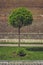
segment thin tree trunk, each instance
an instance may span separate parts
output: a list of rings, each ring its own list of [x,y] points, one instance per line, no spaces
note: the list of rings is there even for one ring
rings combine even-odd
[[[18,45],[20,48],[20,26],[18,29],[19,37],[19,41]]]

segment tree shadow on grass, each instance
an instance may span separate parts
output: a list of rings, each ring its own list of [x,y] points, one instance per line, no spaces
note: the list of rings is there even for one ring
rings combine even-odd
[[[29,47],[31,48],[26,48],[26,50],[31,51],[43,51],[43,47]]]

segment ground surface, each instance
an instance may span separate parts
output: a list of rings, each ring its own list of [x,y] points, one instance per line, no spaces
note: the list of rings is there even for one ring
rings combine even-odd
[[[17,61],[19,60],[15,61],[14,60],[12,61],[0,61],[0,65],[43,65],[43,60],[35,60],[33,61],[34,60],[29,61],[31,60],[27,60]]]
[[[43,44],[20,44],[20,46],[25,47],[29,47],[27,46],[31,47],[29,46],[34,47],[43,47]],[[19,45],[17,44],[0,44],[0,46],[11,46],[14,47]]]
[[[20,42],[21,42],[20,46],[33,46],[38,47],[36,46],[43,47],[43,38],[42,40],[38,39],[21,39]],[[0,46],[18,46],[19,40],[17,39],[0,39]]]
[[[19,47],[21,48],[15,47],[0,47],[0,60],[43,60],[43,47],[37,47],[39,48],[35,47],[37,48],[33,47],[29,47],[31,48],[27,47]],[[22,57],[20,57],[17,53],[19,52],[17,51],[23,48],[25,50],[26,54],[26,56]]]

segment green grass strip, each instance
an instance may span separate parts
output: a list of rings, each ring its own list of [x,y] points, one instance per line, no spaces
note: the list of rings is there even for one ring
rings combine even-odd
[[[43,44],[42,42],[20,42],[21,45],[22,44]],[[0,44],[18,44],[19,42],[0,42]]]
[[[0,47],[0,60],[43,60],[43,47]],[[18,54],[17,56],[18,50],[21,50],[19,49],[24,49],[26,53],[26,56],[22,57],[21,58]]]

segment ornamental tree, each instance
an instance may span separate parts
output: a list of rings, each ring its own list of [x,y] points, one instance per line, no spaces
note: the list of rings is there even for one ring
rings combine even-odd
[[[14,27],[18,28],[19,38],[19,42],[18,46],[20,46],[20,30],[22,26],[26,26],[32,24],[33,19],[31,11],[30,12],[27,8],[23,7],[18,7],[20,8],[15,8],[11,13],[8,18],[8,22]]]

